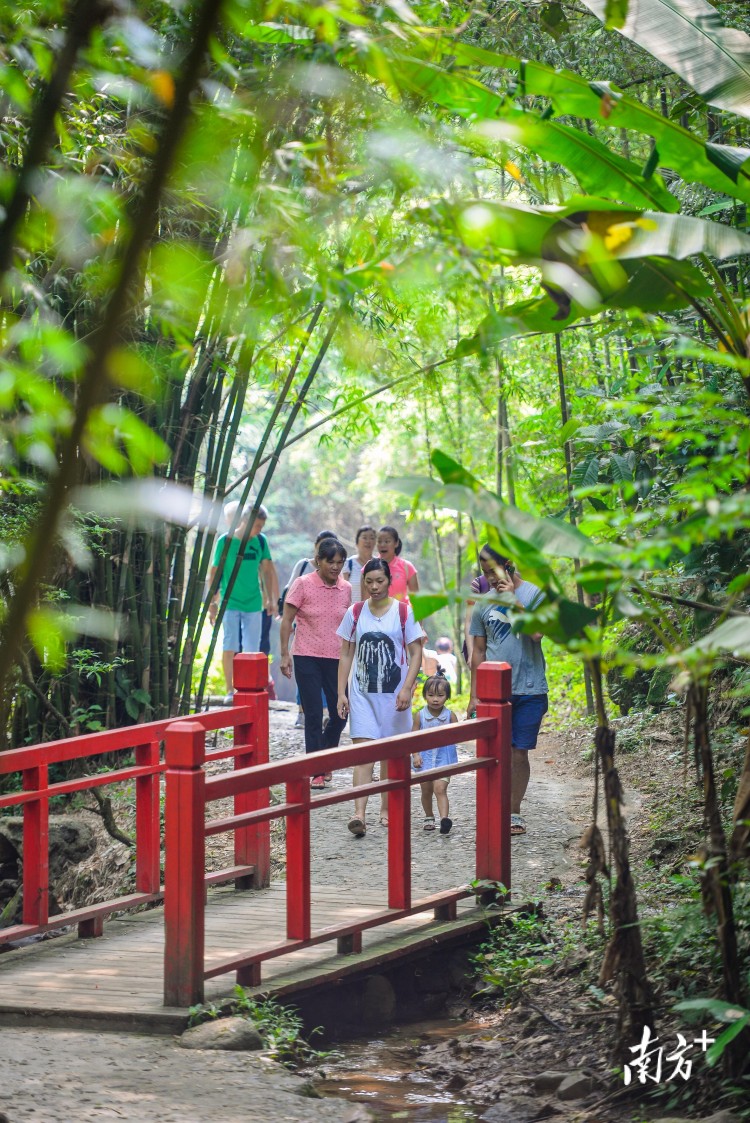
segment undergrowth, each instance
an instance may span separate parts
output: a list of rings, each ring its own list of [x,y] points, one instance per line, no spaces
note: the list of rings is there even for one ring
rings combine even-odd
[[[315,1027],[306,1038],[302,1019],[295,1009],[280,1004],[272,998],[253,998],[239,985],[234,988],[235,997],[232,1002],[219,1007],[212,1003],[200,1004],[190,1008],[188,1023],[190,1027],[221,1017],[240,1016],[252,1022],[263,1040],[264,1046],[274,1060],[291,1069],[296,1069],[328,1059],[333,1055],[331,1051],[317,1050],[308,1039],[322,1033],[321,1027]]]

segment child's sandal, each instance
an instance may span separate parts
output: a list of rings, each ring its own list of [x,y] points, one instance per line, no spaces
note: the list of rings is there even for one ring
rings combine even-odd
[[[424,820],[423,829],[425,831],[434,831],[436,828],[435,820],[433,816],[426,816]]]

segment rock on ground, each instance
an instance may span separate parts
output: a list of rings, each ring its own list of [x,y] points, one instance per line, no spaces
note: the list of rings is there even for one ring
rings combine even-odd
[[[224,1051],[255,1051],[263,1048],[263,1039],[252,1021],[238,1016],[207,1022],[187,1029],[179,1039],[180,1047],[191,1049],[204,1049]]]

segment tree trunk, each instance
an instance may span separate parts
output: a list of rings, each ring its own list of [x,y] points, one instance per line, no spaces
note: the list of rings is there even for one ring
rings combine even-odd
[[[617,1036],[614,1045],[615,1058],[621,1063],[630,1057],[629,1048],[641,1041],[645,1027],[654,1028],[652,993],[646,970],[638,913],[636,891],[629,862],[629,842],[622,810],[622,788],[614,761],[615,733],[609,728],[604,703],[601,666],[598,658],[592,665],[592,677],[596,698],[598,725],[595,735],[595,748],[599,758],[603,778],[612,866],[613,882],[610,895],[610,937],[600,972],[600,983],[614,980],[614,989],[618,1002]]]

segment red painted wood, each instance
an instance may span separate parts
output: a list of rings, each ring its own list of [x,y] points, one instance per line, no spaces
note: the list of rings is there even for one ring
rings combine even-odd
[[[310,799],[309,780],[292,780],[287,785],[287,803],[300,805],[300,810],[289,814],[287,818],[286,843],[286,891],[287,939],[307,941],[311,935],[310,852],[310,821],[309,817]]]
[[[411,766],[411,758],[409,754],[388,761],[388,779],[400,785],[389,794],[388,815],[388,904],[391,909],[408,909],[411,905],[411,800],[410,796]]]
[[[243,826],[249,823],[271,821],[284,817],[294,810],[298,810],[300,806],[282,803],[237,817],[231,816],[206,822],[206,837],[227,832],[238,826]],[[386,791],[390,792],[396,789],[399,784],[395,781],[388,780],[383,782],[379,781],[328,793],[310,799],[311,810],[340,803],[350,803],[357,794],[371,796]],[[470,758],[453,765],[445,766],[414,775],[409,780],[410,786],[415,786],[423,782],[425,776],[444,777],[470,772],[493,766],[493,761],[488,758]]]
[[[23,924],[43,925],[47,922],[49,914],[49,849],[48,830],[49,806],[46,791],[48,783],[48,771],[45,764],[24,770],[22,784],[25,791],[38,793],[37,798],[24,806],[23,825]]]
[[[59,782],[51,784],[45,789],[49,797],[64,795],[76,792],[123,782],[146,775],[161,774],[165,769],[165,765],[159,763],[156,768],[135,766],[114,770],[110,772],[80,777],[73,780]],[[0,808],[15,806],[20,806],[35,799],[37,795],[26,793],[14,793],[8,796],[0,798]]]
[[[310,754],[304,754],[247,770],[225,773],[206,780],[206,797],[209,802],[230,797],[240,790],[264,787],[285,783],[290,780],[308,778],[314,774],[313,768],[320,768],[326,772],[380,760],[396,759],[415,751],[422,751],[448,744],[464,742],[494,732],[494,720],[474,720],[435,729],[401,735],[377,741],[364,742],[354,745],[316,752],[312,764]]]
[[[266,681],[267,661],[262,656],[241,656],[234,673],[238,694],[236,706],[195,716],[190,722],[165,721],[57,742],[0,755],[0,774],[23,769],[25,790],[1,801],[0,806],[23,805],[28,833],[29,901],[37,903],[23,923],[1,933],[0,942],[76,922],[84,933],[97,934],[106,915],[159,897],[159,775],[167,769],[167,857],[165,899],[165,1003],[183,1006],[202,1000],[204,972],[204,901],[206,884],[253,876],[257,884],[268,882],[267,850],[270,820],[287,816],[288,876],[287,913],[289,938],[282,943],[211,969],[205,977],[238,969],[246,986],[258,978],[261,961],[327,940],[342,940],[340,947],[358,948],[363,930],[432,907],[439,916],[452,916],[456,901],[470,894],[460,889],[434,895],[413,906],[410,901],[410,787],[425,777],[410,775],[410,752],[478,738],[478,758],[435,771],[441,776],[476,769],[478,791],[477,874],[510,884],[509,792],[510,779],[510,669],[485,663],[479,670],[480,718],[441,730],[432,730],[269,764]],[[390,791],[389,862],[389,909],[351,925],[312,934],[310,914],[310,810],[351,799],[355,789],[310,799],[309,778],[315,773],[380,759],[389,761],[389,780],[356,789],[364,794]],[[47,920],[47,807],[49,795],[128,779],[137,780],[137,876],[141,893]],[[208,824],[210,834],[238,828],[238,852],[261,859],[260,870],[249,860],[205,876],[205,802],[234,796],[236,815]],[[88,757],[120,749],[136,749],[135,767],[48,786],[46,764]],[[234,748],[210,755],[235,757],[236,771],[205,781],[205,730],[234,726]],[[287,804],[268,808],[268,787],[277,783],[287,784]],[[167,765],[159,762],[159,741],[167,738]]]
[[[218,871],[214,871],[205,875],[204,882],[206,886],[229,883],[228,882],[252,877],[255,869],[251,866],[232,866]]]
[[[511,882],[510,823],[511,709],[509,701],[501,700],[510,697],[510,668],[507,664],[483,663],[477,673],[478,718],[494,718],[494,731],[477,739],[477,755],[495,762],[490,768],[477,772],[476,802],[476,879],[502,883],[508,891]]]
[[[166,732],[166,823],[164,1005],[186,1007],[203,1001],[204,989],[205,897],[204,877],[205,865],[205,842],[204,829],[205,801],[203,760],[205,756],[205,729],[198,721],[175,722]]]
[[[42,764],[61,763],[126,749],[133,750],[137,744],[164,739],[167,728],[175,722],[174,717],[156,722],[124,727],[46,743],[22,749],[10,750],[0,754],[0,775],[21,771]],[[251,716],[235,706],[202,712],[191,716],[190,720],[199,722],[205,731],[213,731],[251,720]]]
[[[43,932],[80,924],[84,921],[100,916],[104,917],[149,903],[158,902],[163,896],[162,891],[152,894],[134,894],[110,900],[101,904],[56,915],[49,918],[44,925],[32,925],[20,924],[0,931],[0,944],[11,942]]]
[[[135,747],[136,765],[148,767],[151,772],[136,779],[136,887],[139,891],[149,893],[158,891],[161,881],[160,796],[160,742],[155,741]]]
[[[267,693],[269,674],[268,656],[261,653],[240,653],[233,659],[233,672],[235,692],[244,693],[248,692],[256,694],[262,692]],[[235,697],[235,706],[243,704]]]
[[[235,704],[248,709],[252,715],[252,722],[235,726],[234,737],[237,754],[235,758],[235,772],[251,766],[266,764],[268,760],[269,726],[267,685],[269,676],[267,656],[257,653],[235,655],[234,664]],[[253,865],[255,871],[251,880],[238,883],[238,888],[262,888],[270,885],[270,824],[265,820],[256,821],[235,831],[234,847],[236,865]],[[234,810],[236,816],[267,808],[269,803],[269,788],[239,791],[234,795]],[[247,753],[241,751],[245,745],[248,749]]]
[[[495,662],[485,661],[478,667],[476,676],[477,698],[487,702],[502,702],[511,700],[512,688],[512,670],[509,664],[502,662]]]

